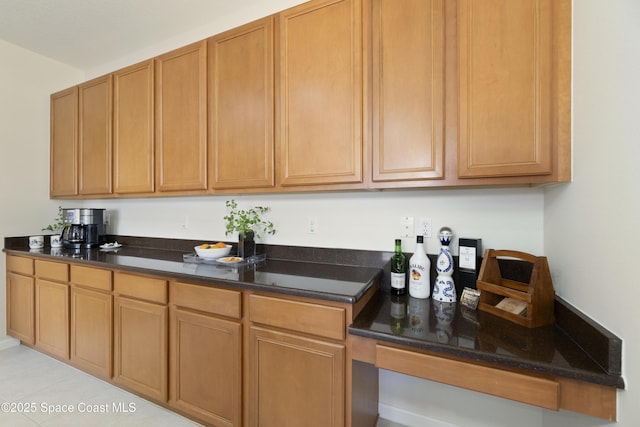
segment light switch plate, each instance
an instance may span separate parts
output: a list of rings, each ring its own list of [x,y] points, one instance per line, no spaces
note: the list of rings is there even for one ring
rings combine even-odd
[[[410,216],[402,216],[400,220],[401,229],[400,230],[400,236],[403,237],[413,237],[414,235],[414,217]]]

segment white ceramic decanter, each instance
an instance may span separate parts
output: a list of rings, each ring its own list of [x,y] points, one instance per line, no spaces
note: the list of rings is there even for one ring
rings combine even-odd
[[[454,267],[453,257],[449,245],[453,239],[453,234],[450,228],[446,227],[441,227],[439,234],[439,239],[442,245],[436,262],[436,270],[438,274],[434,286],[432,299],[443,302],[456,302],[457,298],[454,282],[452,278]]]

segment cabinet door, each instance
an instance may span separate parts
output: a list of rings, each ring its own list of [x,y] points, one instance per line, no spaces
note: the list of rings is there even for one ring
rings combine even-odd
[[[113,298],[111,294],[81,288],[73,286],[71,289],[70,358],[73,364],[93,375],[109,380],[112,376],[113,324]]]
[[[241,327],[240,323],[215,318],[179,310],[171,310],[171,377],[170,404],[215,426],[240,426],[241,422],[242,381],[241,364]]]
[[[153,59],[115,72],[113,76],[114,94],[114,131],[113,135],[114,151],[114,189],[116,193],[148,193],[154,191],[154,78]]]
[[[480,2],[460,0],[458,6],[459,92],[459,175],[464,178],[478,177],[532,175],[548,174],[552,172],[552,86],[553,52],[552,38],[553,0],[489,0]]]
[[[74,87],[51,95],[50,102],[50,193],[51,197],[73,196],[78,194],[77,174],[78,170],[77,142],[78,128],[78,88]]]
[[[16,338],[28,344],[34,344],[34,279],[30,277],[8,272],[7,277],[7,334]]]
[[[35,310],[36,325],[35,346],[44,351],[51,354],[65,359],[69,359],[69,285],[65,283],[58,283],[41,279],[37,279],[35,285]]]
[[[107,75],[79,85],[79,194],[85,195],[108,194],[112,192],[112,75]]]
[[[249,425],[253,427],[262,426],[281,426],[336,427],[344,425],[345,386],[344,382],[345,368],[345,346],[251,326],[250,333],[249,410]]]
[[[362,67],[361,0],[312,1],[284,12],[279,15],[279,98],[278,141],[280,145],[280,184],[284,186],[326,184],[361,183],[363,178],[362,167],[363,156],[362,143]]]
[[[155,94],[156,98],[156,184],[159,191],[205,190],[207,186],[206,167],[207,146],[206,89],[206,40],[179,49],[156,58]]]
[[[115,296],[114,308],[114,379],[117,383],[136,391],[146,396],[163,402],[167,401],[168,352],[167,339],[168,315],[166,306],[158,305]]]
[[[373,118],[374,122],[373,141],[373,181],[410,180],[444,178],[444,0],[415,0],[403,1],[401,8],[395,0],[376,0],[373,4]]]
[[[273,95],[274,91],[273,74],[273,16],[208,39],[209,103],[209,172],[210,186],[215,189],[273,187],[274,177]]]

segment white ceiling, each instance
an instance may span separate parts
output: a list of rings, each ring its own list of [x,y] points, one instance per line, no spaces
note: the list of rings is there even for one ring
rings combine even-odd
[[[86,70],[107,63],[154,44],[203,26],[217,17],[230,15],[239,10],[264,0],[0,0],[0,39],[82,70]]]

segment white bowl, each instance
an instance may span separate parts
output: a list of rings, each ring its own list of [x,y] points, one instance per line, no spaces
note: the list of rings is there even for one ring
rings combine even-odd
[[[225,248],[212,248],[204,249],[199,246],[195,246],[194,248],[198,256],[202,258],[209,259],[214,259],[226,256],[230,253],[232,246],[227,244]]]

